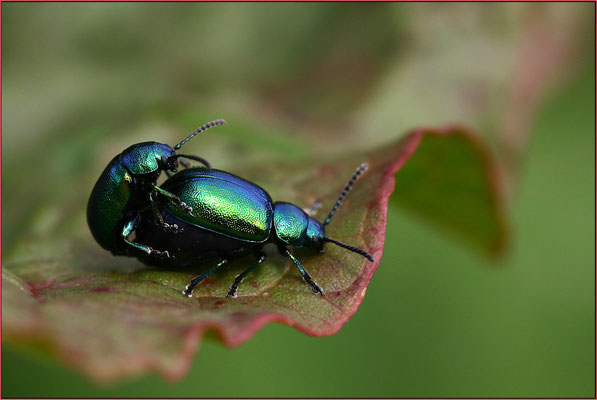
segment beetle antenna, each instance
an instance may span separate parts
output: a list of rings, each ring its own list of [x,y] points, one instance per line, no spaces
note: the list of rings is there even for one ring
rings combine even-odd
[[[201,126],[173,148],[178,151],[182,146],[198,134],[214,126],[227,124],[226,123],[226,121],[222,119],[216,119],[218,120],[211,121]]]
[[[330,221],[336,211],[341,204],[343,200],[361,174],[368,168],[368,164],[363,162],[355,172],[349,181],[344,188],[342,192],[339,196],[335,204],[327,217],[324,221],[322,225],[324,226],[330,223]]]
[[[328,237],[323,237],[322,239],[323,241],[332,243],[338,246],[356,253],[361,255],[369,260],[369,261],[374,262],[373,258],[370,254],[363,250],[337,241]]]

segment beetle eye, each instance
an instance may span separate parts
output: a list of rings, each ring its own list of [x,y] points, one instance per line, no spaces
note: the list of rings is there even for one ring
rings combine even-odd
[[[168,159],[164,156],[162,156],[160,160],[160,164],[161,169],[165,169],[164,170],[168,169]]]

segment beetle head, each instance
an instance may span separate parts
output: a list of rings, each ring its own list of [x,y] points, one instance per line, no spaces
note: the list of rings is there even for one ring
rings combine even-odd
[[[161,157],[158,163],[159,163],[160,169],[166,171],[170,171],[174,173],[178,171],[177,170],[179,165],[178,159],[178,155],[173,152],[173,154],[167,157],[165,156],[161,156]]]
[[[325,235],[325,230],[323,225],[318,221],[312,217],[308,217],[308,228],[307,226],[305,245],[314,249],[318,251],[323,252],[323,248]]]

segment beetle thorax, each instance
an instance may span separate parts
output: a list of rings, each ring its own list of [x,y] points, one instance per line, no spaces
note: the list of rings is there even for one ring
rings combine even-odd
[[[303,210],[294,204],[281,202],[274,203],[274,228],[276,238],[283,243],[297,247],[312,247],[317,249],[321,249],[323,245],[322,239],[325,235],[322,224],[313,218],[309,217]]]
[[[162,158],[169,159],[175,156],[176,154],[174,149],[168,145],[155,142],[142,142],[129,147],[121,153],[121,163],[134,175],[143,175],[158,171],[158,172],[165,169],[162,162]]]

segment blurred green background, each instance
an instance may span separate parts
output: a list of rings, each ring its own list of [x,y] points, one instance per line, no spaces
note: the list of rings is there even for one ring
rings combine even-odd
[[[337,335],[314,339],[290,328],[271,323],[238,348],[225,348],[211,338],[204,340],[187,377],[173,384],[151,374],[101,386],[47,356],[7,344],[2,346],[2,397],[595,397],[595,79],[594,4],[179,4],[50,4],[2,3],[2,251],[6,256],[12,245],[33,232],[56,202],[67,200],[74,210],[82,209],[100,167],[129,144],[145,140],[173,142],[205,120],[223,116],[230,124],[225,131],[203,136],[193,149],[222,168],[241,162],[267,162],[314,153],[325,156],[384,143],[417,126],[458,122],[479,130],[503,165],[511,224],[509,248],[502,260],[490,261],[399,208],[389,208],[386,251],[359,310]]]

